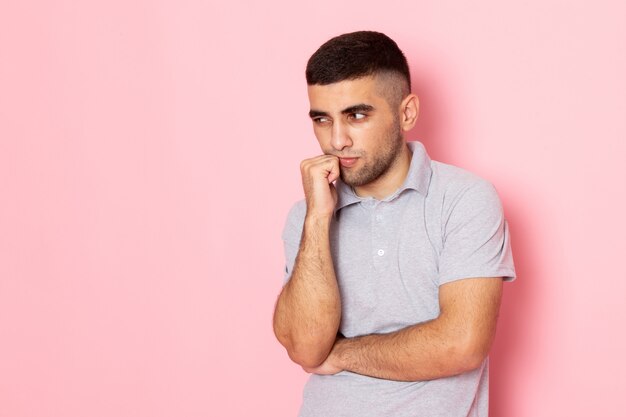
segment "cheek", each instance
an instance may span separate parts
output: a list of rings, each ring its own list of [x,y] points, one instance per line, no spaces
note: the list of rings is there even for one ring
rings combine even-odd
[[[350,135],[353,140],[357,143],[370,147],[378,141],[380,137],[384,135],[385,129],[377,124],[370,123],[366,123],[355,127],[351,130]]]

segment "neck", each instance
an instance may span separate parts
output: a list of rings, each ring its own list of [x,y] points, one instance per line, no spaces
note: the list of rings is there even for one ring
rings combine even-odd
[[[385,173],[374,181],[370,183],[353,188],[358,197],[372,197],[378,200],[383,200],[394,193],[403,183],[408,173],[412,156],[412,152],[405,142],[400,154]]]

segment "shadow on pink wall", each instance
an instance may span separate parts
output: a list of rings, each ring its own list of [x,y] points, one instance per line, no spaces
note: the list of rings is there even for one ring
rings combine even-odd
[[[507,203],[513,198],[507,198],[507,194],[513,192],[513,183],[511,188],[500,192],[511,233],[511,240],[514,256],[517,279],[511,283],[506,283],[498,324],[497,334],[490,355],[490,411],[492,416],[513,416],[517,412],[513,409],[518,386],[522,385],[521,381],[516,380],[517,375],[521,375],[520,369],[530,362],[533,350],[533,340],[529,331],[532,324],[531,320],[534,314],[527,314],[536,303],[536,285],[532,279],[535,275],[532,250],[532,238],[529,232],[531,219],[526,218],[522,207]]]

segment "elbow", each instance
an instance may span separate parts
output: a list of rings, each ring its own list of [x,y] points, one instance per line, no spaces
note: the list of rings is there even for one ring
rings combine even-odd
[[[453,358],[455,358],[454,362],[456,370],[456,373],[462,373],[474,370],[481,366],[488,355],[490,347],[480,340],[468,340],[459,343],[455,346]]]
[[[308,348],[293,348],[291,349],[287,348],[288,355],[293,362],[305,368],[315,368],[321,365],[325,361],[328,356],[329,352],[318,349]]]
[[[279,341],[285,348],[289,357],[293,362],[305,368],[315,368],[321,365],[326,359],[330,351],[330,348],[326,349],[320,346],[320,344],[306,343],[296,343],[287,338]]]
[[[327,347],[327,343],[323,343],[310,341],[296,341],[290,333],[280,331],[275,325],[274,332],[277,339],[285,348],[290,359],[295,363],[306,368],[314,368],[320,365],[325,361],[332,347],[332,343]]]
[[[478,354],[474,352],[469,352],[471,353],[466,353],[460,356],[457,363],[461,374],[462,373],[472,371],[480,367],[483,363],[487,355]]]

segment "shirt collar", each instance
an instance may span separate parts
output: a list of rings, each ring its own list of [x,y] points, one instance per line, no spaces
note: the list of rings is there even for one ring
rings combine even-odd
[[[412,152],[412,157],[408,173],[402,185],[387,200],[391,200],[408,188],[415,190],[424,196],[427,196],[432,171],[431,166],[431,161],[423,144],[417,141],[411,141],[407,143]],[[336,183],[338,198],[334,213],[347,206],[367,199],[357,196],[352,187],[346,184],[339,178]]]

